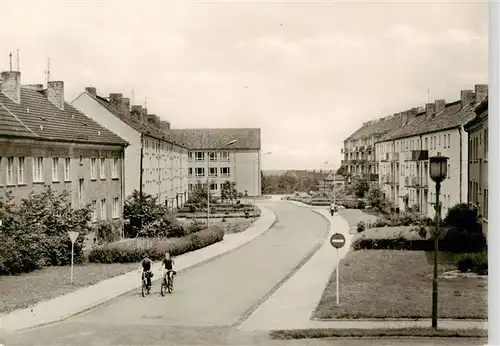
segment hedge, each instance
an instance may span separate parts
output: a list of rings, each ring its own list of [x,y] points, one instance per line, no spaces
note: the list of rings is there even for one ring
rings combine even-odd
[[[88,258],[89,262],[94,263],[125,263],[140,262],[146,255],[153,260],[161,260],[167,251],[173,256],[178,256],[188,252],[194,251],[208,246],[223,240],[224,234],[223,229],[218,226],[211,226],[211,227],[189,235],[184,237],[173,240],[160,241],[149,246],[126,246],[119,244],[108,244],[90,251]]]

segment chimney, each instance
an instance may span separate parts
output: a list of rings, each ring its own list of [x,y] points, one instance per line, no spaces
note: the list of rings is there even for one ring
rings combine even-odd
[[[110,93],[109,96],[109,102],[114,109],[120,114],[124,114],[122,112],[122,103],[123,95],[120,93]]]
[[[130,116],[130,99],[128,98],[122,98],[122,103],[121,108],[122,114],[123,114],[128,117]]]
[[[64,82],[62,81],[49,81],[48,84],[47,92],[47,96],[48,100],[61,109],[64,109]]]
[[[28,85],[23,85],[23,87],[33,90],[38,91],[43,91],[44,89],[44,88],[43,84],[30,84]]]
[[[435,109],[435,103],[427,103],[425,106],[425,118],[427,119],[434,116],[436,114]]]
[[[20,94],[21,86],[20,79],[21,75],[19,71],[5,71],[1,73],[1,85],[0,90],[8,97],[16,103],[20,104],[20,100],[21,96]]]
[[[97,97],[97,95],[96,88],[94,87],[86,87],[85,90],[88,93],[93,97]]]
[[[170,123],[166,121],[160,121],[160,128],[165,131],[171,130],[170,129]]]
[[[147,122],[147,108],[142,108],[141,112],[141,116],[140,118],[141,122]]]
[[[147,122],[148,122],[155,126],[155,127],[159,127],[160,123],[160,121],[158,117],[154,114],[148,114],[147,117]]]
[[[475,85],[475,95],[476,99],[475,102],[478,103],[482,102],[484,100],[488,97],[488,85],[486,84],[477,84],[479,85]]]
[[[462,90],[461,93],[461,108],[464,108],[474,100],[474,95],[472,90]]]
[[[418,114],[418,108],[414,108],[407,110],[407,121],[410,122],[415,119],[417,114]]]
[[[445,109],[446,105],[446,103],[444,99],[437,99],[439,100],[435,100],[435,113],[438,114]]]
[[[134,105],[131,107],[131,111],[130,114],[135,118],[138,120],[141,120],[142,108],[142,106],[138,105]]]

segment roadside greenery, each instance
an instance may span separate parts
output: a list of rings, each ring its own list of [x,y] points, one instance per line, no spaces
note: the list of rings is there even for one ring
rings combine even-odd
[[[70,264],[71,258],[71,243],[67,231],[78,231],[79,235],[74,245],[75,263],[83,262],[83,243],[85,236],[92,231],[90,224],[92,212],[89,205],[76,208],[71,207],[71,201],[68,191],[58,193],[48,187],[38,194],[32,193],[19,203],[14,203],[13,196],[9,193],[5,196],[0,197],[0,219],[3,223],[0,227],[0,275],[7,275],[33,271],[44,266],[58,266]]]

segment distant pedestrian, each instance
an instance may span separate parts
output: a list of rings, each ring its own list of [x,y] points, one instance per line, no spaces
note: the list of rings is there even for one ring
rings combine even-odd
[[[335,203],[331,203],[330,208],[330,212],[331,216],[333,216],[336,210],[336,206]]]

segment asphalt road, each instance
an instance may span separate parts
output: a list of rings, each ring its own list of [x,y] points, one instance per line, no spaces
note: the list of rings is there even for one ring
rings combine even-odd
[[[141,297],[139,289],[105,304],[61,322],[1,337],[4,345],[60,345],[161,344],[253,344],[266,342],[267,335],[243,335],[234,328],[254,308],[318,246],[324,241],[328,233],[328,222],[308,208],[301,208],[288,203],[276,202],[265,202],[267,206],[277,214],[277,221],[271,230],[239,249],[200,266],[179,273],[176,277],[175,290],[172,295],[160,297],[158,281],[153,286],[153,294],[145,298]]]

